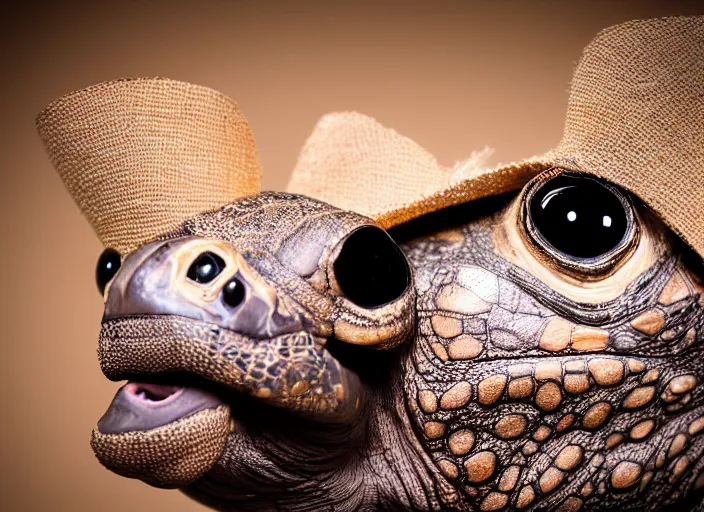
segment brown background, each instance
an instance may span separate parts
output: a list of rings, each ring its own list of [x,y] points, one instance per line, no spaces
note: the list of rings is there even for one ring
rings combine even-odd
[[[88,445],[89,433],[118,387],[101,376],[94,351],[102,305],[93,280],[94,264],[102,249],[49,165],[33,127],[33,116],[52,99],[78,88],[116,77],[159,75],[206,85],[224,92],[238,101],[252,123],[265,172],[264,188],[282,189],[301,145],[320,115],[332,110],[356,110],[369,114],[428,148],[446,165],[487,144],[496,148],[494,161],[509,161],[545,151],[557,142],[561,133],[569,80],[580,51],[599,29],[628,19],[683,13],[704,13],[701,2],[549,1],[450,2],[347,4],[329,2],[123,1],[109,5],[99,2],[6,2],[2,8],[1,148],[0,221],[0,325],[0,510],[192,511],[201,508],[176,492],[161,491],[111,474],[96,462]]]

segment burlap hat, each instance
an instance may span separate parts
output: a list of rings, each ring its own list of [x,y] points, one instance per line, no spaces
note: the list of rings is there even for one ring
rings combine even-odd
[[[260,169],[256,147],[248,122],[234,102],[214,90],[186,83],[160,78],[134,78],[106,82],[70,94],[55,101],[37,116],[37,127],[52,162],[71,194],[105,246],[113,248],[124,254],[177,227],[186,219],[204,211],[219,207],[239,197],[260,193]]]
[[[305,194],[371,216],[387,228],[445,207],[517,189],[542,170],[558,165],[602,176],[637,194],[679,235],[704,256],[704,233],[698,221],[704,212],[704,16],[633,21],[604,30],[585,49],[573,79],[564,136],[557,148],[547,154],[489,170],[482,161],[487,152],[480,152],[452,167],[445,167],[412,141],[358,113],[333,114],[323,117],[304,146],[288,187],[290,191]],[[97,85],[58,99],[37,117],[37,127],[55,167],[103,243],[124,254],[172,229],[191,216],[260,191],[260,172],[255,144],[248,124],[236,104],[217,92],[189,84],[158,78],[118,80]]]
[[[704,256],[704,153],[704,15],[633,21],[603,30],[584,50],[573,77],[563,138],[555,149],[541,156],[491,169],[482,166],[481,154],[450,167],[444,167],[415,143],[369,118],[355,113],[331,114],[323,117],[304,146],[288,187],[289,191],[305,194],[373,217],[385,227],[391,227],[438,209],[519,188],[542,170],[556,166],[579,170],[605,178],[636,194],[700,255]]]

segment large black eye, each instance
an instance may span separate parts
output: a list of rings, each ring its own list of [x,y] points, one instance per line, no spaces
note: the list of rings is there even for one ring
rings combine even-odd
[[[333,265],[336,280],[342,292],[350,301],[364,308],[375,308],[395,300],[403,294],[410,282],[410,270],[404,254],[386,232],[379,228],[371,226],[365,226],[352,233],[344,242],[340,252]]]
[[[117,273],[121,265],[121,258],[119,253],[115,249],[108,248],[103,251],[98,260],[96,268],[96,283],[101,295],[103,294],[107,285]]]
[[[576,259],[585,259],[596,258],[611,252],[623,245],[626,240],[633,217],[630,205],[624,196],[616,188],[589,177],[578,175],[559,175],[541,184],[528,197],[527,209],[529,230],[533,231],[540,243],[545,243],[567,256]]]
[[[188,278],[198,283],[207,283],[213,280],[218,275],[219,275],[225,266],[223,259],[216,255],[210,252],[205,252],[199,256],[190,266],[187,275]]]

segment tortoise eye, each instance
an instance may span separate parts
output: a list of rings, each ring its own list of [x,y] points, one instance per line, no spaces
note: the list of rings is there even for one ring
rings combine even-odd
[[[625,194],[615,187],[594,178],[575,174],[561,174],[538,184],[528,192],[524,209],[526,228],[534,244],[561,262],[570,264],[574,267],[582,266],[589,267],[600,259],[602,264],[618,258],[630,245],[636,232],[633,209]]]
[[[96,268],[96,283],[101,295],[103,294],[107,285],[114,277],[118,271],[121,265],[121,259],[120,255],[115,249],[108,248],[103,251],[98,260]]]
[[[410,269],[405,256],[398,246],[384,230],[373,226],[365,226],[356,230],[345,240],[338,256],[333,265],[336,280],[344,296],[356,305],[366,308],[376,308],[398,299],[408,288],[410,281]]]

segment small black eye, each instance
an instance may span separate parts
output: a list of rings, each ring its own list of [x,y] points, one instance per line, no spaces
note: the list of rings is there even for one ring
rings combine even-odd
[[[118,271],[121,265],[121,258],[119,253],[115,249],[108,248],[103,251],[98,260],[96,268],[96,284],[101,294],[103,294],[108,283],[111,281]]]
[[[216,255],[210,252],[205,252],[199,256],[191,265],[186,276],[190,279],[198,283],[207,283],[211,281],[220,274],[225,266],[223,259]]]
[[[367,308],[376,308],[398,299],[410,284],[410,271],[407,260],[401,250],[386,232],[379,228],[371,226],[365,226],[352,233],[344,242],[340,252],[333,265],[336,280],[343,294],[352,302],[359,306]]]
[[[632,217],[629,204],[622,195],[614,188],[589,177],[573,175],[560,175],[541,184],[529,200],[528,208],[529,220],[534,230],[552,247],[572,258],[583,259],[599,257],[619,247],[626,236]]]
[[[229,280],[223,289],[223,301],[229,306],[234,308],[241,304],[245,297],[245,288],[242,282],[236,278]]]

